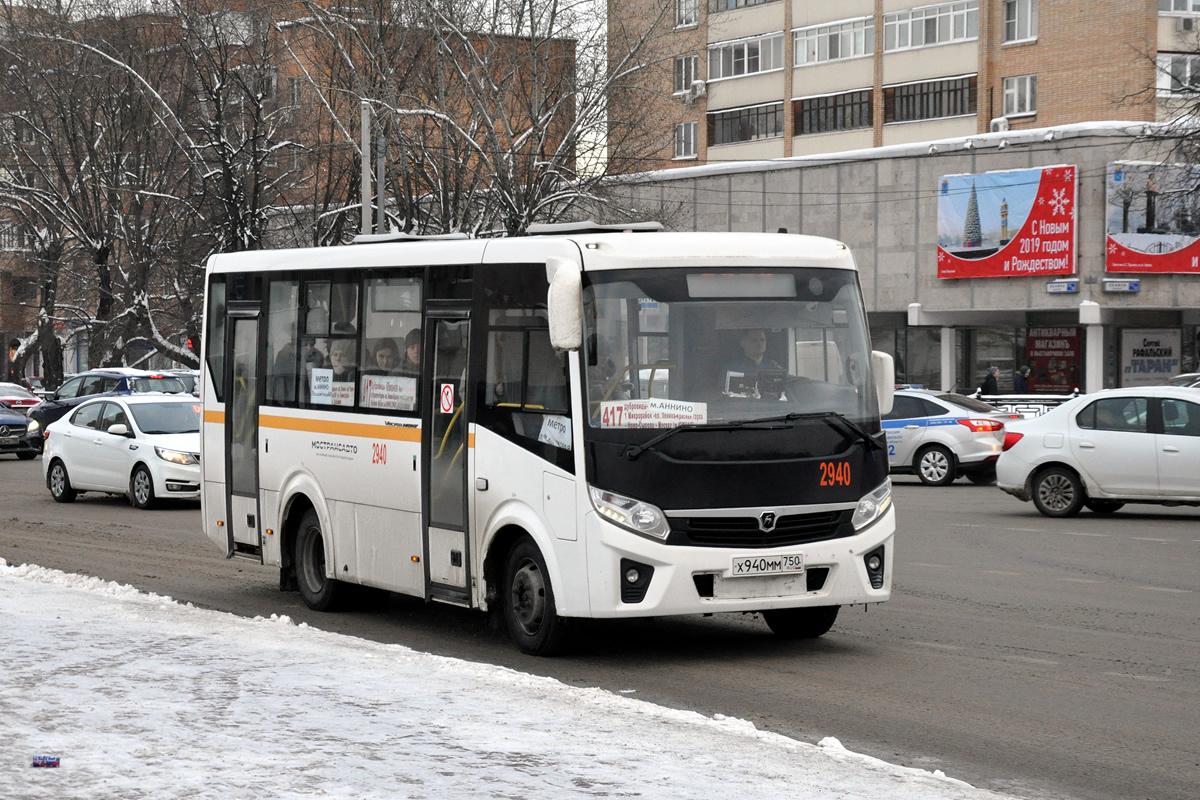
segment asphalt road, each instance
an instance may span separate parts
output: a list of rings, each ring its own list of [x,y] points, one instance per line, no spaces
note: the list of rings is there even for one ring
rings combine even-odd
[[[321,628],[617,691],[668,706],[747,719],[761,727],[810,742],[833,735],[850,749],[1021,796],[1089,800],[1195,800],[1200,791],[1200,509],[1128,507],[1107,518],[1086,512],[1072,520],[1049,520],[999,490],[964,483],[933,489],[899,477],[895,498],[900,519],[893,600],[879,607],[844,609],[832,632],[814,643],[776,641],[760,619],[746,615],[584,624],[575,654],[557,659],[533,659],[517,653],[498,626],[481,614],[380,593],[364,596],[359,610],[323,615],[305,609],[296,593],[279,593],[277,570],[222,558],[202,535],[195,504],[138,513],[122,499],[85,495],[72,505],[54,504],[42,483],[41,462],[0,458],[0,558],[107,578],[198,605],[249,616],[279,613]]]

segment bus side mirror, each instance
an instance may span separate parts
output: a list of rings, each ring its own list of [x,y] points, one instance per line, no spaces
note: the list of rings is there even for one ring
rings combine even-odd
[[[578,264],[568,259],[552,256],[547,259],[547,272],[549,280],[548,304],[549,329],[551,344],[558,351],[578,351],[582,345],[582,285],[581,272]]]
[[[871,356],[872,371],[878,400],[879,411],[881,415],[889,413],[893,409],[895,384],[894,367],[894,360],[891,355],[880,351],[872,351]]]

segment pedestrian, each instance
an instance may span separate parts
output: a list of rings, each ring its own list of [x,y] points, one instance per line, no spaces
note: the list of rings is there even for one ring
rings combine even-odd
[[[984,379],[980,386],[980,394],[985,395],[994,395],[998,394],[997,376],[999,372],[999,368],[995,366],[990,366]]]
[[[1029,366],[1023,365],[1018,369],[1014,375],[1014,394],[1023,394],[1028,392],[1028,385],[1027,380],[1031,370]]]

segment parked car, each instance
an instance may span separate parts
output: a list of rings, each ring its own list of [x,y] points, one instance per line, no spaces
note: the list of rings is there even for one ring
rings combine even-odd
[[[143,509],[153,506],[159,498],[198,499],[200,491],[200,404],[191,395],[130,395],[89,398],[68,415],[50,425],[46,431],[43,469],[50,495],[58,502],[72,502],[80,492],[95,491],[127,495],[134,506]]]
[[[194,396],[199,396],[200,392],[200,374],[199,370],[185,369],[168,369],[164,373],[177,377],[184,383],[186,390]]]
[[[1024,501],[1032,501],[1041,513],[1050,517],[1071,517],[1085,507],[1099,514],[1112,513],[1127,503],[1156,503],[1170,505],[1200,506],[1200,396],[1191,388],[1168,386],[1147,386],[1100,391],[1071,400],[1037,418],[1011,424],[1006,431],[1004,450],[997,464],[998,487]]]
[[[21,379],[20,384],[38,397],[43,399],[53,393],[47,388],[43,378],[35,376],[31,376]]]
[[[33,459],[41,450],[42,437],[40,427],[36,421],[28,419],[23,412],[11,408],[6,404],[0,401],[0,454],[14,454],[21,460]]]
[[[1161,385],[1200,388],[1200,373],[1185,373],[1171,377],[1165,381]]]
[[[0,382],[0,403],[4,403],[13,409],[27,414],[29,410],[40,402],[38,397],[28,390],[16,383]]]
[[[883,417],[882,427],[886,431],[890,469],[893,473],[917,475],[924,484],[936,486],[946,485],[963,475],[976,484],[987,484],[995,481],[995,465],[1003,446],[1005,423],[1021,416],[1002,412],[982,401],[958,394],[914,389],[895,390],[893,410]]]
[[[30,418],[38,420],[44,432],[54,422],[91,397],[99,395],[115,395],[139,393],[187,393],[187,388],[179,378],[162,373],[131,368],[118,367],[92,370],[68,377],[53,395],[34,406],[29,413]]]

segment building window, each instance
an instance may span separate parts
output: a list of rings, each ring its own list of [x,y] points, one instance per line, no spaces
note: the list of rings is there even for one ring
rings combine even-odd
[[[14,277],[12,280],[12,290],[15,301],[19,304],[26,305],[36,305],[38,300],[38,288],[37,279],[30,277]]]
[[[873,122],[873,90],[863,90],[840,94],[798,99],[793,102],[794,125],[795,135],[801,135],[858,129],[871,127]]]
[[[762,36],[718,44],[710,46],[708,53],[709,68],[708,73],[710,79],[730,78],[781,69],[783,65],[783,33],[779,32]]]
[[[809,27],[794,31],[794,65],[798,66],[870,55],[874,52],[874,20],[866,18],[827,25]]]
[[[893,51],[954,42],[978,38],[978,0],[966,0],[962,2],[947,3],[884,15],[884,51]]]
[[[1025,75],[1003,79],[1003,112],[1004,116],[1035,114],[1037,109],[1037,75]]]
[[[707,115],[708,142],[710,146],[781,137],[783,133],[783,103],[775,103],[764,105],[711,113]]]
[[[33,246],[33,236],[30,230],[24,226],[9,222],[0,224],[0,250],[30,250]]]
[[[697,79],[698,56],[684,56],[674,58],[674,94],[680,94],[689,91],[692,83]]]
[[[676,124],[675,133],[674,158],[679,159],[696,158],[697,151],[698,122],[692,121]]]
[[[301,104],[302,79],[299,77],[288,77],[288,101],[290,106],[297,107]]]
[[[699,8],[699,0],[676,0],[676,27],[694,26],[698,24],[699,20],[698,10]]]
[[[1171,12],[1200,13],[1200,0],[1159,0],[1159,12]]]
[[[1200,56],[1195,55],[1174,53],[1175,54],[1160,54],[1157,59],[1157,90],[1159,94],[1171,94],[1183,92],[1194,92],[1200,89]]]
[[[773,0],[713,0],[710,4],[710,9],[713,13],[727,10],[731,10],[739,8],[755,6],[775,1]]]
[[[1004,0],[1004,42],[1010,42],[1036,39],[1038,31],[1037,16],[1038,7],[1037,0]]]
[[[977,76],[968,77],[930,81],[888,87],[884,89],[884,121],[888,123],[933,119],[975,114],[977,102]]]

